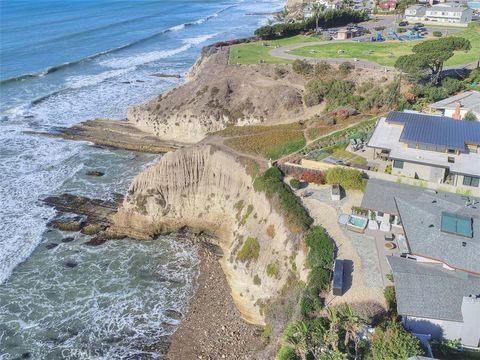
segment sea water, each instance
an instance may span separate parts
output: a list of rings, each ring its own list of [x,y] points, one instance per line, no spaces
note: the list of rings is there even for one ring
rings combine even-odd
[[[87,236],[46,229],[46,224],[55,214],[52,209],[43,205],[41,199],[47,196],[66,192],[110,200],[115,192],[124,193],[133,176],[157,160],[160,156],[100,148],[91,144],[29,135],[25,131],[54,131],[96,117],[124,119],[129,105],[145,101],[167,89],[182,84],[182,79],[151,76],[156,73],[184,75],[199,54],[202,47],[212,42],[251,35],[254,29],[266,21],[266,17],[247,14],[278,11],[284,3],[279,0],[155,0],[86,0],[78,1],[56,0],[0,0],[0,360],[11,359],[27,353],[32,359],[77,358],[155,358],[161,356],[155,346],[163,337],[172,333],[178,324],[177,311],[184,312],[198,262],[195,247],[178,242],[173,237],[162,237],[150,242],[140,242],[130,239],[109,242],[99,247],[84,246]],[[99,170],[106,174],[102,177],[86,177],[87,170]],[[60,244],[49,251],[46,244]],[[72,235],[73,241],[61,242]]]

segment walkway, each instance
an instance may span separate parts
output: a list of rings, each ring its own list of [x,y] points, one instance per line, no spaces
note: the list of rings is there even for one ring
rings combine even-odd
[[[338,249],[337,254],[337,258],[347,260],[346,265],[344,294],[341,296],[328,295],[327,302],[331,304],[338,304],[346,302],[353,303],[372,301],[384,305],[384,299],[382,291],[382,283],[379,275],[380,269],[374,265],[378,263],[374,242],[367,242],[365,238],[361,240],[367,253],[376,255],[372,260],[373,267],[369,262],[367,265],[357,251],[351,240],[337,222],[338,214],[343,213],[350,213],[351,206],[360,204],[363,195],[359,192],[349,192],[346,197],[339,202],[333,202],[330,198],[330,186],[321,186],[309,185],[308,190],[313,191],[313,195],[307,198],[302,198],[304,205],[309,211],[315,223],[325,228],[329,235],[335,242]]]

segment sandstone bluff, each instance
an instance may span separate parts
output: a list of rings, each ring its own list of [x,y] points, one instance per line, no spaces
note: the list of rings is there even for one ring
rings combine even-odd
[[[304,254],[299,245],[302,234],[292,232],[275,206],[263,193],[254,191],[252,176],[247,173],[247,168],[233,156],[208,145],[202,145],[178,150],[165,155],[158,163],[137,176],[132,183],[123,204],[114,218],[116,232],[140,238],[151,238],[157,234],[166,233],[185,228],[198,232],[205,231],[216,236],[214,242],[222,248],[223,254],[220,262],[229,284],[234,302],[247,322],[261,325],[265,323],[261,305],[269,299],[275,297],[286,283],[292,261],[300,271],[304,268]],[[256,238],[260,248],[258,258],[244,262],[237,260],[238,251],[248,238]],[[266,268],[269,263],[277,263],[280,269],[277,277],[267,277]]]

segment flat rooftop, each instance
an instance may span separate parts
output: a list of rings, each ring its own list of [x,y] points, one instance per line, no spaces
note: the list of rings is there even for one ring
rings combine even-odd
[[[375,148],[390,150],[390,158],[416,163],[445,168],[449,168],[451,172],[476,176],[480,176],[480,153],[471,153],[449,154],[441,152],[409,148],[400,140],[405,127],[404,123],[387,122],[387,118],[381,118],[378,122],[374,132],[368,142],[367,146]],[[455,157],[455,163],[448,162],[449,157]],[[431,116],[435,119],[437,117]]]

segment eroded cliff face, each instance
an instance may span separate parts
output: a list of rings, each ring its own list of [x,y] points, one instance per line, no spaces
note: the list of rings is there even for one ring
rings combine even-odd
[[[129,108],[127,117],[129,121],[145,132],[152,133],[163,140],[195,143],[203,139],[207,133],[221,130],[230,125],[242,125],[266,123],[276,123],[290,121],[300,118],[304,111],[302,97],[304,80],[292,72],[287,72],[280,80],[275,74],[275,68],[267,65],[228,65],[229,51],[227,47],[223,49],[212,49],[210,54],[204,54],[191,69],[184,85],[163,94],[147,103]]]
[[[159,162],[136,177],[131,185],[123,204],[114,219],[117,231],[135,236],[148,238],[158,234],[177,230],[185,227],[199,231],[207,231],[215,235],[216,243],[222,248],[224,255],[220,261],[231,289],[234,301],[246,321],[256,324],[265,324],[262,312],[263,304],[270,298],[276,296],[286,282],[291,267],[304,268],[304,255],[299,245],[300,234],[291,234],[283,218],[263,193],[254,191],[251,176],[247,174],[246,168],[231,155],[204,145],[179,150],[165,155]],[[243,262],[237,259],[238,253],[249,237],[256,239],[260,248],[258,258]],[[278,275],[268,276],[266,270],[270,263],[278,267]]]

